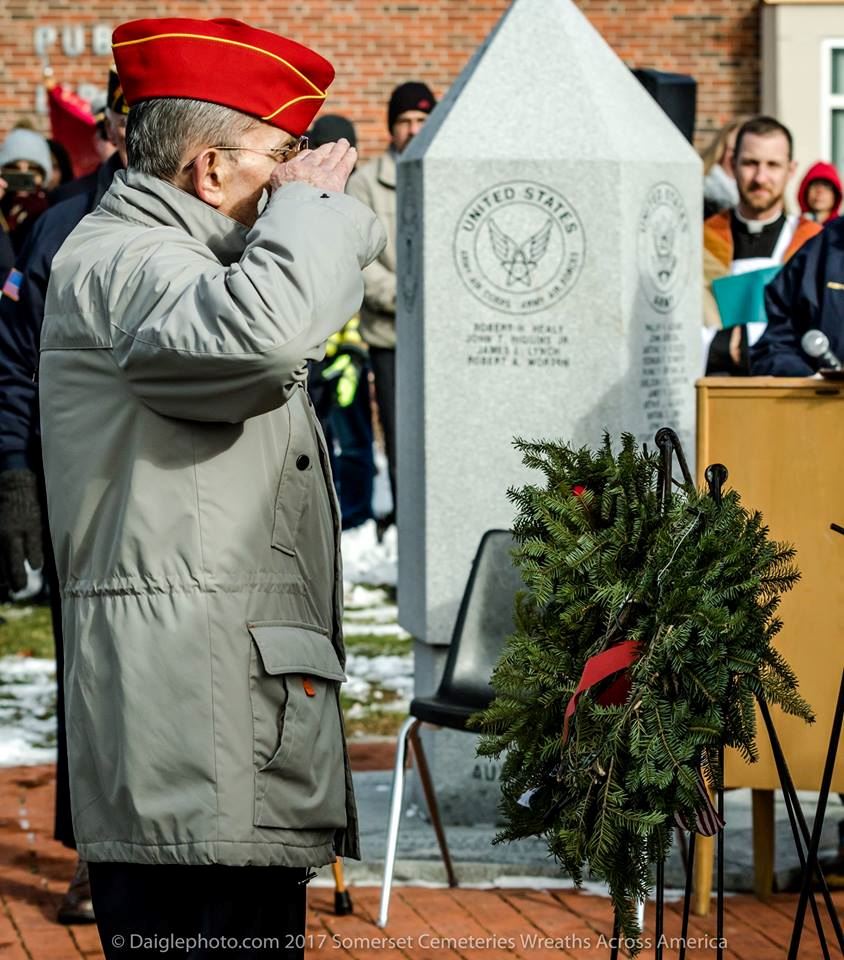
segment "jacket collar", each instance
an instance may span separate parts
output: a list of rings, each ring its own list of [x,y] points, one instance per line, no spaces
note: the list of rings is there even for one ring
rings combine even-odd
[[[119,152],[115,151],[110,158],[97,169],[94,198],[92,209],[96,207],[110,187],[116,173],[123,169],[120,157]]]
[[[152,226],[168,226],[180,229],[207,246],[222,264],[229,265],[239,259],[245,248],[248,228],[187,193],[165,181],[130,168],[116,173],[111,186],[101,202],[102,209],[119,217]]]

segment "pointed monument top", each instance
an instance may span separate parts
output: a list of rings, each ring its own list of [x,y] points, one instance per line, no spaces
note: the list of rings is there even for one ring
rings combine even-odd
[[[631,163],[652,161],[687,162],[697,155],[690,144],[571,0],[516,0],[473,56],[426,125],[407,150],[402,159],[480,157],[495,159],[568,158]]]

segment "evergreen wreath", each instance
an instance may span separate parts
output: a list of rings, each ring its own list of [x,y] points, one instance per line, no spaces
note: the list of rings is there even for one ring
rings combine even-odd
[[[797,692],[797,679],[771,643],[782,626],[775,614],[782,594],[798,580],[793,547],[771,540],[758,512],[750,513],[731,490],[719,501],[686,483],[661,511],[657,493],[659,455],[639,449],[631,435],[623,435],[617,457],[607,436],[598,452],[559,443],[514,441],[526,465],[544,473],[544,486],[528,485],[507,493],[517,508],[514,556],[527,588],[516,601],[515,629],[493,674],[494,701],[473,723],[483,732],[478,753],[497,757],[506,752],[501,774],[503,827],[495,842],[543,835],[553,856],[579,885],[586,865],[592,878],[607,881],[623,938],[633,942],[639,935],[634,904],[648,895],[651,865],[667,856],[674,823],[700,824],[703,778],[714,786],[721,782],[719,748],[734,747],[749,760],[756,760],[756,696],[810,722],[812,710]],[[636,656],[622,675],[583,692],[567,725],[565,715],[590,658],[624,643]]]

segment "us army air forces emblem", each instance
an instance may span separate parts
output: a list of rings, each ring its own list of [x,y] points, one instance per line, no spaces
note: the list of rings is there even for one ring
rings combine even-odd
[[[639,218],[637,244],[638,262],[642,293],[653,308],[660,313],[671,313],[680,298],[686,285],[690,243],[688,214],[679,191],[671,183],[661,182],[650,188]]]
[[[568,201],[554,188],[531,181],[508,181],[489,188],[476,196],[462,212],[455,232],[454,253],[457,270],[469,291],[480,301],[490,307],[508,314],[526,314],[548,309],[565,296],[575,284],[581,272],[585,251],[585,241],[581,221]]]

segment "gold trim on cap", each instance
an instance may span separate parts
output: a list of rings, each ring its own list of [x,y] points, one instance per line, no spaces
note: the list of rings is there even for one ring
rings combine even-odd
[[[288,108],[301,101],[317,99],[324,100],[326,96],[324,93],[320,95],[303,95],[294,99],[289,101],[270,114],[259,118],[263,121],[269,121]]]
[[[149,42],[155,40],[176,38],[195,39],[229,44],[253,51],[267,56],[277,61],[288,68],[315,90],[317,95],[308,95],[296,99],[326,99],[327,92],[320,90],[317,85],[286,60],[275,54],[253,45],[230,39],[185,33],[168,33],[112,44],[112,49]],[[268,116],[273,117],[296,101],[291,101]]]

